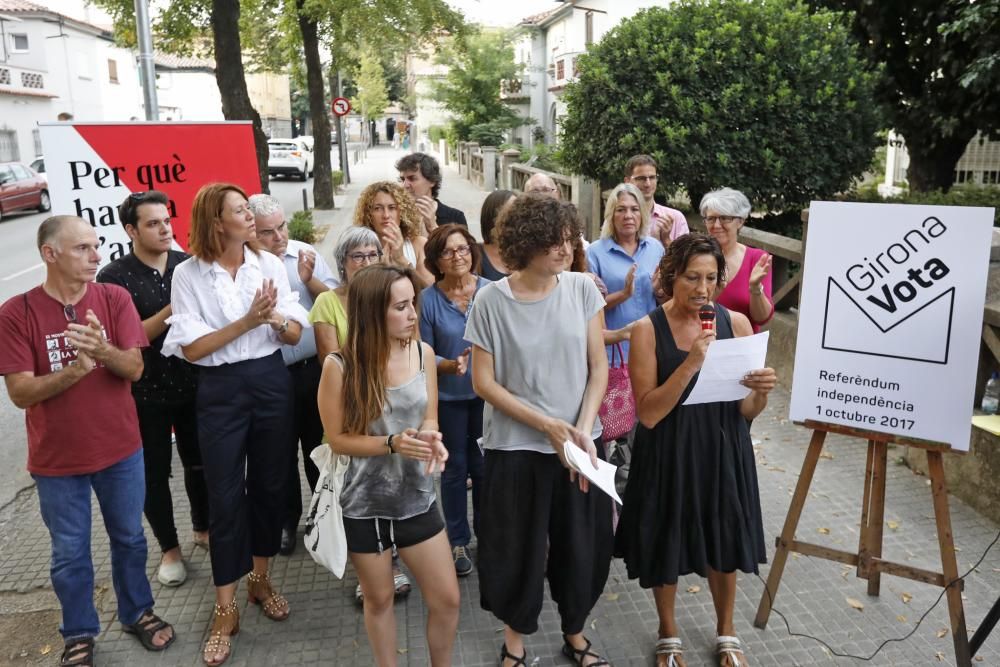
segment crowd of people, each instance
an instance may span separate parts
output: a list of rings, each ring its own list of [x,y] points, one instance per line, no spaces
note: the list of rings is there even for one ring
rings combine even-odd
[[[330,265],[311,245],[292,239],[279,201],[224,183],[205,184],[194,199],[187,255],[175,249],[166,193],[131,193],[117,210],[133,251],[100,269],[99,242],[93,226],[75,216],[53,215],[39,226],[37,243],[47,271],[44,283],[0,306],[0,370],[13,403],[25,409],[29,441],[28,469],[36,481],[41,513],[52,539],[51,580],[62,607],[63,666],[93,666],[100,625],[93,601],[90,495],[95,492],[110,537],[119,622],[150,651],[163,651],[177,639],[171,624],[154,613],[142,514],[160,547],[156,579],[165,587],[184,585],[187,575],[168,482],[175,441],[190,505],[191,545],[209,550],[216,599],[201,657],[213,667],[230,659],[240,625],[239,584],[245,578],[246,599],[271,621],[286,621],[295,610],[270,577],[271,559],[295,551],[303,508],[298,452],[310,487],[321,477],[309,454],[320,445],[349,458],[339,499],[346,547],[359,583],[356,592],[376,664],[393,666],[398,659],[393,601],[411,590],[410,571],[427,607],[427,651],[432,665],[450,665],[459,621],[459,578],[479,570],[480,606],[502,623],[501,667],[526,666],[530,661],[524,637],[537,631],[546,579],[560,618],[564,656],[580,666],[609,665],[584,633],[588,617],[606,585],[612,557],[622,557],[629,577],[653,592],[659,620],[656,660],[663,667],[685,666],[675,603],[678,577],[694,573],[707,578],[717,614],[715,650],[721,667],[748,665],[733,619],[737,571],[756,572],[766,555],[749,423],[763,410],[777,379],[772,368],[751,369],[741,382],[751,391],[743,400],[683,406],[713,340],[753,335],[773,316],[769,256],[737,241],[752,206],[744,195],[727,187],[704,195],[699,206],[708,234],[690,232],[685,215],[655,202],[657,164],[649,155],[634,156],[608,198],[599,240],[587,243],[578,213],[549,176],[536,173],[518,193],[501,189],[487,195],[480,213],[482,239],[472,236],[464,213],[439,201],[442,173],[433,157],[415,152],[398,161],[399,181],[373,182],[360,193],[350,227],[339,236]],[[611,368],[627,362],[635,408],[631,467],[621,509],[569,464],[570,447],[596,465],[608,455],[600,413]],[[705,329],[699,314],[711,307],[717,325]]]

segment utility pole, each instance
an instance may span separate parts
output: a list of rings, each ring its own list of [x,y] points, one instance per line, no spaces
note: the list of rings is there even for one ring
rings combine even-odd
[[[343,182],[346,185],[351,183],[348,154],[347,151],[345,133],[346,125],[340,115],[334,114],[335,124],[337,130],[339,159],[341,170],[343,174]],[[331,97],[338,97],[342,96],[342,75],[339,69],[335,70],[333,69],[335,65],[331,63],[330,79]]]
[[[137,32],[139,51],[139,63],[142,81],[144,104],[146,120],[154,121],[159,120],[159,115],[156,91],[156,81],[154,59],[148,5],[148,0],[134,0],[136,15]]]

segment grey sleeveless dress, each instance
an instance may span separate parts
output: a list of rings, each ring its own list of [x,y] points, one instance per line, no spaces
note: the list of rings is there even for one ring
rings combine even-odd
[[[424,473],[425,463],[388,452],[384,455],[371,457],[353,457],[346,472],[340,500],[344,517],[354,519],[382,519],[397,521],[410,518],[427,512],[435,501],[435,490],[432,476]],[[367,434],[387,436],[391,433],[399,433],[408,428],[419,428],[424,418],[427,402],[423,350],[422,344],[419,348],[420,368],[417,374],[402,385],[387,388],[386,398],[381,417],[369,424]]]

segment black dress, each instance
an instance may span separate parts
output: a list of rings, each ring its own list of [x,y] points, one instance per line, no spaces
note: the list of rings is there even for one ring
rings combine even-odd
[[[708,568],[725,573],[739,570],[756,573],[766,557],[754,454],[747,421],[739,412],[740,401],[681,406],[697,380],[697,374],[685,389],[675,408],[650,430],[638,424],[633,453],[615,545],[615,555],[624,558],[629,578],[638,578],[642,588],[676,584],[679,576],[692,573],[707,576]],[[658,385],[663,384],[685,359],[688,353],[677,348],[663,308],[658,308],[650,314],[655,336]],[[734,337],[729,311],[716,304],[718,339]]]

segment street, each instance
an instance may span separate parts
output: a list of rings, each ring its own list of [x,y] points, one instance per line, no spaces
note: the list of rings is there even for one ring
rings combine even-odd
[[[0,303],[39,284],[44,276],[44,268],[36,248],[36,230],[44,219],[59,211],[51,211],[47,213],[12,213],[4,216],[0,226],[0,244],[3,254],[0,264]],[[0,410],[0,458],[5,464],[0,467],[0,507],[7,505],[18,491],[33,483],[25,469],[27,445],[23,411],[15,407],[7,396],[4,387]],[[274,178],[270,184],[271,194],[278,198],[289,215],[303,208],[303,188],[307,191],[310,206],[312,202],[312,177],[305,183],[285,178]]]

